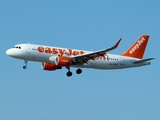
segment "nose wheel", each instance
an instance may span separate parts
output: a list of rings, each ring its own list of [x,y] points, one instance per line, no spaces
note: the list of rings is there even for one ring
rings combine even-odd
[[[27,65],[28,61],[27,60],[23,61],[25,62],[23,68],[23,69],[27,69]]]
[[[27,66],[25,65],[24,64],[23,69],[27,69]]]

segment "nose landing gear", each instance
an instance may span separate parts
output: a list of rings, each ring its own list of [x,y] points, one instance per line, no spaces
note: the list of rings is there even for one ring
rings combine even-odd
[[[25,62],[23,68],[23,69],[27,69],[27,65],[28,61],[26,60],[23,61]]]

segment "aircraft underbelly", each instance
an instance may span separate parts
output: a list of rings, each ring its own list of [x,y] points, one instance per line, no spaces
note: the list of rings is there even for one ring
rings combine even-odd
[[[91,61],[89,62],[92,66],[92,68],[99,69],[118,69],[122,67],[116,62],[104,61]]]

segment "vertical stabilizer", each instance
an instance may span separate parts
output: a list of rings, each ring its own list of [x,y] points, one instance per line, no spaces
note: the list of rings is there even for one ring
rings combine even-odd
[[[147,35],[143,35],[128,49],[124,54],[123,52],[122,56],[126,56],[136,58],[142,59],[147,45],[149,38],[149,36]]]

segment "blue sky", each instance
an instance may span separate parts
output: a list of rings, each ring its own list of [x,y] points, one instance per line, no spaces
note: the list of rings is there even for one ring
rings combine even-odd
[[[99,120],[97,119],[106,120],[143,120],[141,119],[150,120],[160,120],[160,77],[159,72],[160,68],[158,51],[159,53],[160,37],[159,35],[160,31],[160,4],[159,0],[149,1],[151,0],[142,1],[136,0],[132,1],[100,0],[70,0],[66,1],[50,0],[33,0],[31,1],[10,0],[0,1],[0,22],[1,60],[1,65],[0,69],[1,73],[0,86],[0,120],[76,120]],[[22,69],[24,62],[7,56],[5,51],[14,45],[20,43],[32,43],[88,50],[97,50],[110,47],[120,38],[123,38],[119,47],[109,53],[122,54],[141,34],[146,34],[150,35],[150,40],[146,49],[145,58],[153,57],[157,59],[152,61],[152,65],[143,67],[130,69],[105,71],[89,69],[83,69],[83,74],[77,76],[75,72],[76,69],[71,69],[73,73],[73,76],[69,78],[65,75],[67,71],[64,67],[64,69],[51,72],[43,71],[41,68],[41,63],[29,62],[27,70]]]

